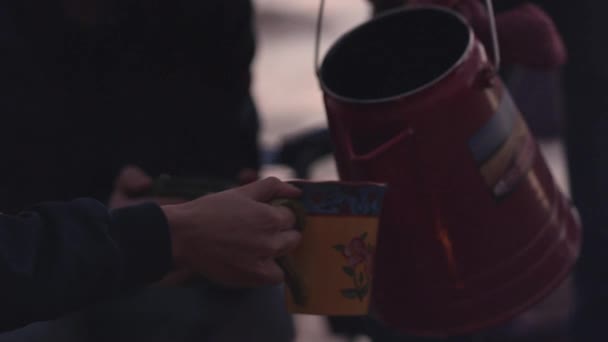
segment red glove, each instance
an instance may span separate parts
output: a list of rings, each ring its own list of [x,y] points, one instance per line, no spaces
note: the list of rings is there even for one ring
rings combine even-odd
[[[507,65],[515,64],[534,68],[549,69],[555,69],[565,64],[567,57],[567,52],[563,41],[552,19],[538,6],[531,4],[524,4],[510,10],[497,14],[496,19],[502,62]],[[487,48],[490,56],[492,51],[491,36],[487,10],[480,0],[409,0],[408,4],[417,5],[432,4],[450,7],[464,15],[470,22],[479,38]]]

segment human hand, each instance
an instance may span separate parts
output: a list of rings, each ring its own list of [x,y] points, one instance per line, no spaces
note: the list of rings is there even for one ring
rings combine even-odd
[[[234,287],[249,287],[281,283],[285,277],[275,259],[287,254],[297,246],[301,237],[299,232],[294,229],[296,221],[294,215],[289,209],[269,204],[272,200],[279,198],[297,198],[300,194],[300,190],[275,178],[268,178],[245,186],[206,196],[190,202],[162,207],[169,223],[171,233],[174,259],[178,269],[186,269],[223,285]]]
[[[238,175],[238,183],[241,185],[245,185],[256,181],[259,180],[259,175],[258,171],[255,170],[250,168],[246,168],[246,169],[241,170]]]
[[[192,271],[184,269],[180,269],[169,274],[156,284],[156,286],[165,287],[170,287],[179,286],[195,277]],[[254,182],[259,180],[259,175],[257,171],[251,168],[247,168],[238,173],[238,185],[246,185]]]
[[[153,179],[137,166],[129,165],[122,169],[115,182],[114,189],[110,197],[108,206],[113,209],[139,204],[145,202],[154,202],[160,205],[180,203],[185,200],[176,198],[144,197],[137,196],[152,187]]]

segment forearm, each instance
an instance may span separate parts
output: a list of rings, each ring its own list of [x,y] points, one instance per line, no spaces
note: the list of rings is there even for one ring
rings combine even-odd
[[[70,312],[76,311],[103,299],[120,295],[161,278],[171,267],[171,250],[166,220],[158,207],[147,205],[120,210],[109,213],[104,206],[94,200],[79,200],[67,204],[53,203],[42,205],[17,217],[0,216],[0,308],[0,330],[11,330],[33,322],[53,319]]]

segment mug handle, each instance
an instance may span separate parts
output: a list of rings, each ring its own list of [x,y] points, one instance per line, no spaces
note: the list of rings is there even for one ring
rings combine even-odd
[[[276,262],[285,274],[285,283],[289,288],[293,296],[294,303],[300,306],[304,306],[307,301],[306,293],[301,278],[297,273],[293,264],[288,256],[284,256],[276,259]],[[269,203],[274,206],[282,206],[288,208],[294,213],[296,220],[296,229],[301,232],[304,230],[306,222],[306,216],[304,208],[298,201],[289,199],[277,199]]]

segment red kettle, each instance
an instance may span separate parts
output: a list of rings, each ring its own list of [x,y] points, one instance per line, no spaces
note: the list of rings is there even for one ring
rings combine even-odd
[[[372,291],[373,314],[388,325],[401,331],[419,335],[442,336],[475,332],[509,320],[541,300],[557,288],[570,272],[579,252],[581,227],[574,208],[557,187],[533,137],[511,97],[496,73],[496,68],[466,20],[456,12],[442,7],[425,6],[400,9],[381,15],[345,34],[329,50],[318,71],[340,178],[349,181],[374,181],[388,184],[375,259],[375,278]]]

